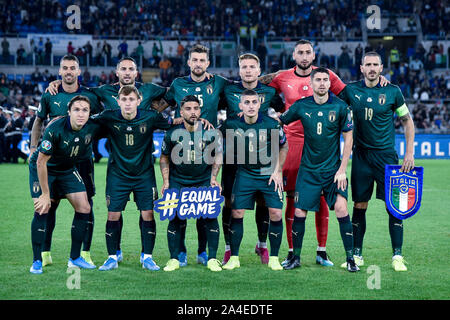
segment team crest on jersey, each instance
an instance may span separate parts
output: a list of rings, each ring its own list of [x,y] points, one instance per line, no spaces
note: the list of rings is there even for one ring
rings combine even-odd
[[[265,94],[259,94],[259,98],[262,105],[265,101]]]
[[[91,142],[92,138],[92,136],[93,135],[89,134],[85,136],[85,144],[87,145]]]
[[[40,189],[40,186],[38,181],[35,181],[33,184],[33,191],[34,193],[38,193]]]
[[[142,124],[139,126],[139,130],[141,134],[145,134],[147,130],[147,126],[146,124]]]
[[[386,101],[386,95],[384,94],[380,94],[378,98],[378,101],[380,105],[384,105]]]
[[[207,92],[210,96],[213,92],[213,88],[212,85],[208,85],[206,89]]]
[[[423,180],[423,167],[414,167],[410,172],[406,173],[400,171],[401,167],[400,165],[386,165],[385,170],[385,199],[386,205],[390,213],[395,217],[399,219],[406,219],[414,215],[419,209],[421,204]]]
[[[52,145],[50,141],[46,140],[44,140],[41,144],[42,148],[47,151],[49,151],[52,147]]]
[[[333,110],[329,112],[328,117],[328,118],[330,122],[334,122],[336,119],[336,111]]]

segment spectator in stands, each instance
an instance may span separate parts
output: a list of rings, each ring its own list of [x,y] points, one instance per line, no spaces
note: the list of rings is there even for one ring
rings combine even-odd
[[[415,125],[418,129],[426,129],[430,127],[427,118],[427,113],[426,106],[423,104],[418,103],[413,111],[413,118]]]
[[[86,58],[87,59],[85,60],[89,62],[89,65],[92,64],[93,60],[93,48],[89,41],[87,41],[87,43],[83,46],[83,50]]]
[[[75,50],[75,48],[73,46],[71,41],[69,41],[67,48],[67,54],[69,54],[73,55]]]
[[[49,38],[46,39],[45,48],[45,64],[49,65],[51,64],[52,46],[53,46],[52,43]]]
[[[17,64],[21,65],[26,63],[26,56],[27,55],[25,50],[22,44],[20,44],[19,47],[16,52],[17,60]]]
[[[415,73],[419,73],[423,68],[424,66],[422,62],[423,61],[420,61],[418,56],[416,55],[413,61],[411,61],[410,65],[410,69]]]
[[[40,82],[42,78],[38,68],[36,67],[34,72],[31,75],[31,80],[35,83]]]
[[[111,46],[105,39],[103,44],[102,51],[102,52],[104,56],[105,56],[107,61],[107,65],[110,66],[111,64],[112,47]]]
[[[9,49],[10,45],[8,40],[4,36],[2,43],[1,41],[2,52],[2,56],[4,63],[9,63],[9,54],[10,56]]]
[[[127,57],[128,55],[128,45],[125,39],[119,44],[118,49],[118,57],[119,61],[122,57]]]
[[[160,58],[159,53],[162,52],[162,45],[160,42],[160,47],[159,49],[157,45],[155,41],[153,44],[152,51],[152,55],[154,63],[154,66],[159,66]]]
[[[91,75],[88,69],[86,68],[83,74],[82,78],[82,82],[84,86],[89,86],[89,82],[91,81]]]
[[[159,63],[160,72],[160,76],[163,82],[164,83],[168,82],[169,70],[171,68],[172,64],[171,62],[165,54],[162,59]]]
[[[377,47],[376,51],[381,57],[383,65],[387,66],[386,55],[386,51],[382,42],[380,42]]]

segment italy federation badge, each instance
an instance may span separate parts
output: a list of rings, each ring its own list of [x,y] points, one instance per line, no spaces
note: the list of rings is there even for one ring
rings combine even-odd
[[[414,167],[410,172],[406,173],[400,171],[401,167],[400,165],[386,165],[385,170],[385,199],[388,210],[394,216],[399,219],[406,219],[414,215],[420,208],[422,196],[423,178],[423,167]]]

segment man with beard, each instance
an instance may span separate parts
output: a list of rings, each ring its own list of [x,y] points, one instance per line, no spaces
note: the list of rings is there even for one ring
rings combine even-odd
[[[360,68],[364,76],[363,80],[348,84],[339,96],[352,107],[353,116],[355,124],[355,145],[353,150],[351,182],[352,188],[352,198],[354,205],[352,219],[354,239],[354,260],[360,266],[364,265],[362,254],[363,239],[366,227],[366,211],[373,192],[374,183],[376,180],[376,198],[385,201],[385,164],[398,164],[398,156],[395,150],[394,113],[399,117],[404,128],[406,141],[406,151],[401,170],[408,173],[414,166],[414,125],[402,94],[398,86],[390,84],[384,87],[380,86],[381,74],[383,67],[381,56],[375,52],[368,52],[363,56]],[[393,252],[392,265],[395,271],[407,271],[402,254],[403,234],[403,222],[388,212],[389,218],[389,230]]]
[[[201,113],[200,102],[194,95],[188,95],[181,100],[180,113],[183,119],[183,123],[173,127],[166,132],[161,150],[160,167],[163,179],[163,186],[160,193],[164,194],[165,189],[178,189],[196,187],[209,187],[220,186],[216,179],[222,161],[221,144],[218,133],[214,130],[204,130],[202,124],[198,121]],[[170,259],[163,271],[172,271],[179,269],[180,263],[178,259],[180,239],[180,226],[187,222],[176,216],[168,223],[167,236],[170,254]],[[216,258],[219,239],[219,226],[217,218],[201,218],[205,223],[208,248],[208,259],[207,266],[209,270],[217,272],[222,270],[220,263]],[[215,144],[214,151],[209,149]]]
[[[157,108],[160,112],[169,106],[177,106],[175,113],[175,119],[174,124],[178,124],[182,122],[180,115],[180,107],[182,99],[188,95],[192,95],[196,96],[200,103],[201,113],[200,117],[206,120],[215,127],[217,124],[217,116],[219,101],[225,86],[228,82],[225,78],[217,75],[211,75],[208,79],[206,71],[210,64],[209,53],[209,49],[202,45],[196,43],[189,51],[189,57],[187,63],[190,69],[190,76],[176,78],[172,83],[164,98]],[[197,226],[199,247],[198,249],[197,262],[206,266],[208,261],[206,250],[207,240],[204,219],[197,219]],[[184,242],[186,228],[186,224],[181,226],[181,237],[179,261],[182,267],[187,265],[186,248]]]
[[[51,120],[59,116],[66,116],[68,112],[68,105],[72,98],[79,95],[87,97],[90,102],[90,113],[95,114],[101,112],[101,105],[96,96],[86,88],[80,85],[77,79],[81,72],[78,59],[72,55],[65,55],[60,62],[59,74],[62,78],[62,85],[58,87],[55,95],[46,92],[42,95],[37,115],[32,128],[30,141],[30,157],[36,151],[42,132],[43,124],[47,119]],[[89,263],[93,265],[90,253],[94,223],[93,204],[92,198],[95,194],[94,175],[94,168],[92,158],[89,154],[81,158],[77,164],[77,168],[84,182],[91,210],[88,223],[88,231],[83,242],[83,250],[80,255]],[[52,234],[55,226],[55,215],[60,199],[55,198],[48,212],[47,225],[47,230],[42,251],[42,266],[52,264],[52,260],[50,251],[51,247]]]
[[[292,229],[294,247],[293,258],[284,265],[284,269],[288,270],[300,267],[300,256],[305,229],[305,223],[307,211],[317,211],[322,200],[324,198],[330,209],[335,211],[347,259],[346,267],[348,271],[353,272],[359,271],[353,258],[353,242],[352,227],[347,208],[347,185],[346,170],[353,143],[352,132],[353,126],[350,108],[339,98],[330,96],[329,92],[330,86],[330,75],[327,69],[319,67],[311,71],[311,84],[313,91],[313,96],[298,100],[286,112],[279,117],[282,124],[289,124],[297,120],[301,120],[304,129],[305,141],[301,162],[297,177],[294,197],[295,207],[295,214]],[[344,139],[344,148],[341,162],[340,158],[340,139],[341,131]]]
[[[298,40],[295,46],[292,56],[297,65],[294,68],[274,74],[261,77],[261,82],[268,83],[278,91],[284,93],[286,110],[295,102],[306,97],[310,97],[313,93],[311,85],[310,73],[317,67],[312,65],[315,59],[315,55],[312,43],[307,40]],[[283,169],[284,189],[286,193],[287,202],[285,214],[287,239],[289,247],[289,253],[286,259],[282,264],[286,264],[293,257],[292,226],[295,208],[294,205],[294,195],[297,175],[301,160],[304,141],[304,136],[303,127],[301,121],[296,121],[284,127],[289,145],[289,150]],[[316,213],[316,228],[318,244],[316,262],[324,266],[333,266],[326,253],[326,246],[328,231],[328,224],[329,212],[324,197],[321,197],[319,210]],[[330,90],[337,95],[341,92],[345,85],[334,72],[329,70]]]
[[[137,65],[134,59],[130,57],[125,57],[119,61],[116,67],[116,75],[119,80],[117,83],[112,84],[108,84],[88,89],[93,93],[94,93],[103,104],[106,110],[119,110],[120,108],[117,101],[119,90],[124,86],[128,85],[135,86],[138,90],[142,97],[139,109],[150,110],[152,107],[153,100],[158,100],[162,98],[166,92],[166,88],[160,86],[152,83],[143,83],[135,81],[138,75]],[[123,226],[123,218],[121,214],[119,221],[119,230],[118,251],[116,254],[120,263],[123,259],[123,255],[120,244]],[[60,84],[60,80],[51,82],[48,89],[51,94],[54,94]],[[139,225],[142,226],[142,216],[140,216]],[[143,242],[142,244],[141,258],[143,258]]]

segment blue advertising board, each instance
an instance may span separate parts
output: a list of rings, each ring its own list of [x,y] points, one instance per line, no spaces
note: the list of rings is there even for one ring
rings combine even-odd
[[[450,135],[426,134],[417,134],[415,137],[414,147],[416,159],[450,159]],[[396,139],[395,148],[401,160],[406,152],[406,142],[403,134],[396,134]],[[153,155],[158,158],[160,157],[162,141],[164,136],[164,132],[155,132],[153,138],[155,150]],[[23,138],[20,144],[20,149],[26,154],[30,153],[27,141],[29,137],[28,133],[24,133]],[[107,139],[101,139],[99,143],[99,152],[105,157],[109,156],[104,146]],[[343,141],[341,138],[341,151],[343,146]]]

